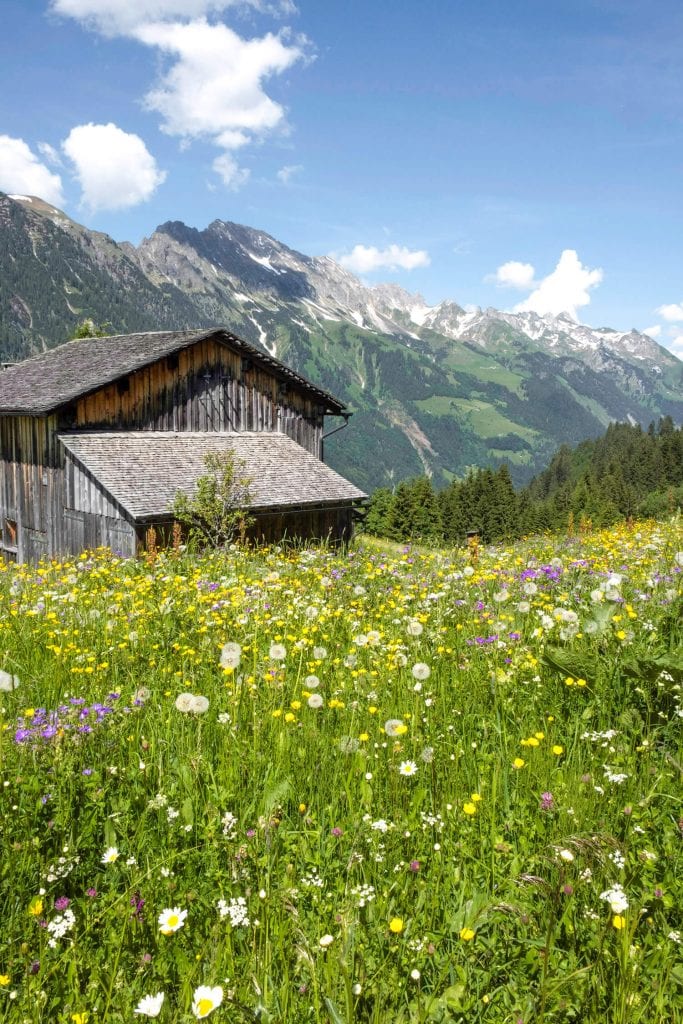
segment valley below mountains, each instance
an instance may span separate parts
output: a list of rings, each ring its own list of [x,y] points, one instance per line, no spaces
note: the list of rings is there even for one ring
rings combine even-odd
[[[437,485],[464,474],[469,466],[509,464],[513,481],[522,484],[546,466],[559,445],[601,435],[611,421],[647,424],[669,414],[677,424],[683,422],[683,363],[645,334],[585,327],[564,314],[557,317],[466,308],[450,300],[432,307],[394,284],[369,287],[329,258],[303,256],[262,231],[218,219],[201,231],[177,221],[165,223],[137,247],[88,229],[38,198],[0,195],[0,361],[17,361],[66,341],[83,318],[110,323],[112,334],[222,325],[279,359],[346,403],[354,414],[347,428],[325,441],[325,461],[367,491],[427,472]]]

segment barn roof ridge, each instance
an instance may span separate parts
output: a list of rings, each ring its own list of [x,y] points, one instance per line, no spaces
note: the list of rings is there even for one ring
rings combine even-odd
[[[274,371],[276,375],[326,402],[331,412],[340,413],[345,407],[338,399],[280,361],[245,341],[226,327],[215,327],[172,331],[149,331],[72,340],[0,371],[0,415],[44,415],[182,349],[214,336],[222,343],[231,345],[254,361]],[[145,339],[151,339],[151,343],[142,349]]]

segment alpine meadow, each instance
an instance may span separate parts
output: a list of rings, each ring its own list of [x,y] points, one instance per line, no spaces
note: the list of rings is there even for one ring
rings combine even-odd
[[[683,0],[419,0],[0,0],[0,420],[0,1024],[683,1024]]]
[[[121,1024],[138,1016],[178,1022],[209,1016],[239,1022],[515,1022],[672,1022],[680,1019],[682,998],[680,885],[683,829],[681,736],[683,523],[676,518],[479,550],[429,551],[358,541],[347,550],[233,548],[198,556],[174,550],[126,560],[102,551],[31,567],[7,564],[0,575],[2,647],[2,949],[0,1000],[3,1021]]]

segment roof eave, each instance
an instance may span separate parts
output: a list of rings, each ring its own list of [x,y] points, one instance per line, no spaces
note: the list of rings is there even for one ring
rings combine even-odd
[[[261,505],[262,506],[249,506],[245,511],[249,514],[269,514],[273,513],[290,514],[315,511],[352,509],[361,505],[369,500],[367,496],[345,499],[331,499],[325,503],[320,501],[309,503]],[[136,526],[144,526],[159,523],[172,523],[175,518],[172,512],[162,512],[139,514],[128,512]]]

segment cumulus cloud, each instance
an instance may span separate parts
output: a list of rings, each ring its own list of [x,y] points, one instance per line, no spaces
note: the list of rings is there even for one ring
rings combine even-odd
[[[167,62],[158,79],[142,100],[146,108],[160,115],[162,132],[181,138],[183,146],[198,138],[208,139],[227,155],[273,131],[286,128],[285,108],[269,96],[264,87],[268,80],[309,57],[310,45],[304,36],[294,37],[287,29],[247,40],[215,17],[229,10],[252,9],[276,15],[293,14],[296,10],[291,0],[52,0],[51,11],[69,17],[106,36],[126,36],[160,52]],[[249,176],[225,155],[214,160],[214,168],[228,187],[235,188]]]
[[[540,281],[528,298],[514,307],[515,312],[533,311],[541,315],[547,314],[558,315],[563,312],[568,314],[574,319],[578,319],[576,310],[590,303],[590,290],[602,281],[604,272],[600,269],[590,269],[581,263],[575,250],[566,249],[562,253],[554,271]]]
[[[240,167],[234,157],[229,153],[224,153],[217,157],[213,162],[213,168],[220,177],[226,187],[233,191],[237,191],[249,178],[250,172],[248,169]]]
[[[156,162],[139,136],[124,131],[112,123],[101,125],[91,123],[74,127],[62,144],[63,151],[72,162],[82,190],[82,203],[92,210],[112,210],[128,208],[149,199],[155,190],[166,179],[166,172],[158,169]]]
[[[280,182],[286,185],[292,180],[292,178],[303,170],[303,165],[285,165],[277,171],[276,176]]]
[[[59,207],[64,205],[61,177],[52,172],[42,163],[23,140],[0,134],[0,190],[8,193],[33,195]]]
[[[654,325],[644,329],[642,333],[645,334],[654,339],[657,339],[661,334],[662,329],[660,325]]]
[[[350,253],[330,256],[344,267],[356,273],[367,273],[381,269],[395,269],[411,270],[418,267],[430,266],[430,258],[427,252],[423,250],[412,251],[407,248],[393,244],[381,250],[376,247],[357,244]]]
[[[249,8],[276,14],[293,14],[296,9],[290,0],[264,2],[260,0],[52,0],[51,10],[55,13],[78,20],[96,31],[109,36],[131,34],[140,24],[178,18],[193,19],[223,12],[230,8]]]
[[[145,96],[145,106],[162,116],[162,130],[169,134],[186,138],[209,137],[225,148],[231,149],[244,144],[250,135],[260,135],[277,127],[284,119],[284,108],[268,96],[263,89],[263,80],[282,72],[304,56],[303,48],[296,43],[289,45],[279,36],[269,33],[261,38],[245,40],[224,24],[211,25],[204,19],[188,24],[143,24],[134,32],[137,39],[168,54],[176,61],[156,87]]]
[[[672,303],[663,305],[657,308],[656,312],[666,320],[674,323],[683,321],[683,303]]]
[[[497,268],[494,279],[499,286],[504,287],[513,287],[525,290],[533,286],[535,273],[534,267],[530,264],[517,261],[509,261]]]

